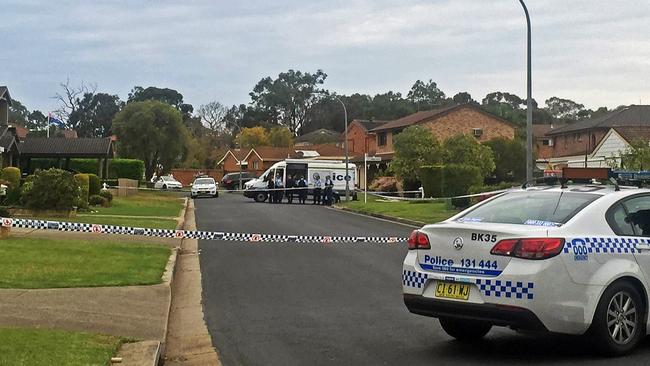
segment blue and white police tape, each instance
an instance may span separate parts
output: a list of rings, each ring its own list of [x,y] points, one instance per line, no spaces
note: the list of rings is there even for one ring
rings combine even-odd
[[[50,230],[70,232],[82,232],[102,234],[115,234],[183,239],[188,238],[206,240],[251,242],[296,243],[354,243],[393,244],[406,242],[407,238],[403,237],[343,236],[294,235],[217,232],[206,231],[158,229],[131,227],[69,222],[14,218],[0,218],[3,227],[10,227],[43,230]]]
[[[392,200],[415,201],[442,201],[456,199],[465,198],[484,197],[482,196],[489,197],[506,192],[513,189],[503,189],[487,192],[483,192],[474,194],[462,195],[450,197],[440,197],[420,198],[406,197],[396,196],[392,196],[384,194],[379,194],[375,192],[369,191],[366,193],[388,200]],[[401,192],[390,192],[393,194],[398,194]]]

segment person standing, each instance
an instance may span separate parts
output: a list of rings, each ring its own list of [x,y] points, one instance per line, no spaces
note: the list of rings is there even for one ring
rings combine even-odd
[[[267,193],[268,201],[269,205],[270,204],[275,202],[275,191],[273,190],[275,187],[275,182],[273,177],[270,177],[267,182],[267,188],[269,189]]]
[[[282,203],[283,195],[283,190],[281,189],[284,185],[283,184],[282,177],[279,173],[276,177],[275,183],[276,191],[276,203]]]
[[[329,175],[327,175],[325,180],[324,189],[324,194],[323,205],[331,205],[332,203],[332,193],[334,184]]]
[[[303,176],[300,176],[300,178],[297,183],[297,187],[299,187],[298,193],[299,203],[304,204],[305,204],[307,196],[307,183]]]
[[[314,183],[313,200],[313,204],[321,204],[321,197],[322,183],[320,179],[320,175],[315,173],[314,178]]]
[[[290,204],[292,204],[294,196],[294,191],[293,189],[296,185],[296,183],[293,176],[288,176],[287,180],[286,181],[286,187],[287,189],[286,193],[289,205]]]

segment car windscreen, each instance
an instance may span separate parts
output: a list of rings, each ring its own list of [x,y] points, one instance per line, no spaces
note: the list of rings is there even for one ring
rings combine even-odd
[[[550,192],[528,191],[526,192],[512,192],[504,194],[471,210],[456,220],[460,222],[481,222],[546,226],[559,226],[565,223],[589,204],[602,195],[559,191]]]
[[[194,184],[198,185],[207,184],[214,184],[214,180],[210,178],[202,178],[200,179],[196,179],[194,183]]]

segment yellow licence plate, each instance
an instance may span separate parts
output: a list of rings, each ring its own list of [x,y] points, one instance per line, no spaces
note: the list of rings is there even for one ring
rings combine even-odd
[[[468,300],[470,291],[470,285],[466,284],[456,283],[442,282],[438,282],[436,288],[435,295],[436,297],[453,299],[462,300]]]

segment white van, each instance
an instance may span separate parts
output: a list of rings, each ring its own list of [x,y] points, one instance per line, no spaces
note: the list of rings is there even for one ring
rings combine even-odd
[[[244,196],[255,199],[258,202],[264,202],[267,198],[267,193],[268,179],[279,174],[282,178],[286,187],[286,180],[288,176],[292,176],[297,180],[302,176],[307,180],[308,186],[308,195],[312,195],[315,177],[320,177],[322,183],[324,184],[326,176],[330,176],[334,183],[333,190],[339,193],[341,197],[345,196],[346,183],[345,180],[346,164],[340,161],[322,160],[289,159],[279,162],[273,165],[258,178],[250,181],[245,184]],[[353,163],[348,163],[349,186],[351,198],[355,195],[354,190],[357,184],[356,177],[356,167]]]

